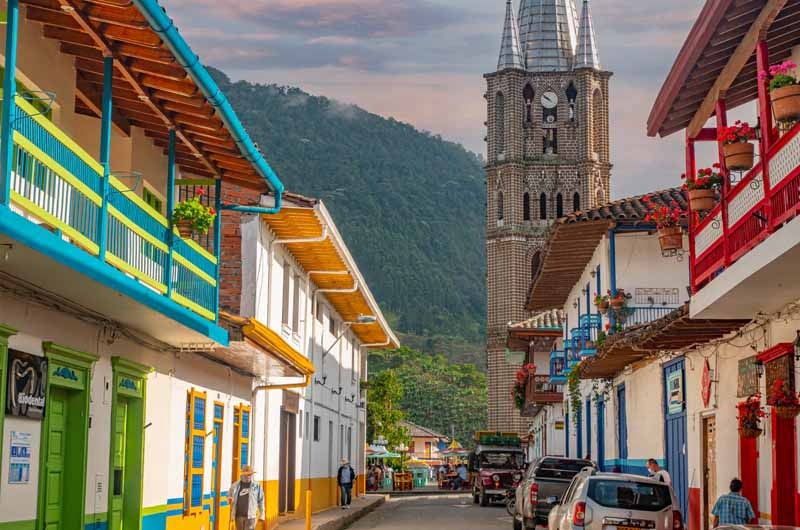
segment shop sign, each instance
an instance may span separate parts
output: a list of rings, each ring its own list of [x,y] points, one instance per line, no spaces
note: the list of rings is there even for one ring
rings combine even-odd
[[[738,361],[738,375],[737,398],[747,398],[759,392],[759,381],[757,359],[757,355]]]
[[[47,361],[45,357],[36,356],[14,350],[8,350],[8,387],[6,409],[7,415],[24,417],[32,419],[43,419],[45,411],[45,399],[47,384]]]
[[[10,447],[8,484],[28,484],[30,480],[31,452],[31,433],[11,431],[10,436]]]
[[[558,431],[563,431],[565,427],[565,423],[563,420],[559,420],[554,422],[554,429]]]
[[[681,370],[677,370],[667,375],[667,390],[669,398],[668,405],[668,414],[678,414],[683,412],[684,402],[683,373]]]

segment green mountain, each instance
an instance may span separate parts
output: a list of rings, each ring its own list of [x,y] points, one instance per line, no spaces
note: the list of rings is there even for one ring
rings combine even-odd
[[[451,343],[470,344],[455,355],[483,367],[481,343],[485,327],[484,180],[481,159],[461,146],[390,118],[386,119],[355,106],[308,94],[297,88],[232,81],[220,71],[211,71],[252,136],[289,190],[324,199],[370,287],[396,330],[408,334],[416,347],[427,350]]]

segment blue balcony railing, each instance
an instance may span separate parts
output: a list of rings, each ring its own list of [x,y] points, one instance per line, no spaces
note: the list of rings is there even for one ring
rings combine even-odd
[[[627,307],[623,315],[619,318],[624,328],[648,323],[663,317],[677,309],[675,307],[653,306],[646,307]]]
[[[602,316],[598,314],[584,314],[579,317],[579,326],[582,328],[599,328],[602,324]]]
[[[565,382],[566,378],[565,368],[566,364],[565,359],[565,351],[557,350],[550,353],[550,379],[552,383],[557,384]]]
[[[173,266],[167,272],[171,223],[112,175],[108,195],[103,197],[103,167],[48,119],[21,97],[17,97],[13,122],[13,156],[10,188],[12,205],[35,220],[49,226],[71,242],[92,255],[100,255],[99,224],[104,200],[107,204],[107,230],[105,262],[165,296],[169,293],[173,301],[212,321],[216,319],[217,304],[216,257],[192,240],[181,239],[175,230],[173,241]]]

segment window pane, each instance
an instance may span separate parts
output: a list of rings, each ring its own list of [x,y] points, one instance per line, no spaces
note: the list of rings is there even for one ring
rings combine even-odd
[[[282,306],[282,324],[287,325],[289,324],[289,314],[290,292],[290,287],[291,269],[289,264],[285,262],[283,272]]]
[[[242,420],[242,438],[249,438],[249,411],[243,410],[241,414]]]
[[[200,397],[195,397],[194,402],[194,429],[201,430],[205,431],[205,399]]]
[[[616,508],[649,511],[659,511],[667,507],[672,503],[669,486],[665,485],[651,484],[629,481],[599,479],[590,481],[588,493],[588,497],[602,506]]]
[[[205,436],[193,436],[193,440],[192,461],[192,468],[201,469],[204,463],[204,448]]]
[[[192,474],[191,501],[191,507],[201,507],[203,498],[203,473]]]
[[[293,297],[292,318],[292,329],[295,333],[299,331],[299,323],[300,301],[300,276],[295,274],[294,279]]]

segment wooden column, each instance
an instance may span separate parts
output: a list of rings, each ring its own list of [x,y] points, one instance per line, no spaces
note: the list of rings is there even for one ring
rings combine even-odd
[[[689,214],[688,225],[690,253],[690,265],[689,270],[690,282],[692,294],[696,294],[697,290],[694,280],[695,252],[695,245],[694,238],[695,224],[694,213],[691,208],[691,204],[689,202]],[[694,139],[690,136],[687,128],[685,143],[685,158],[687,179],[696,172],[695,151]]]
[[[767,223],[767,231],[772,233],[773,225],[770,196],[769,161],[769,151],[774,142],[773,134],[771,102],[766,79],[758,79],[758,104],[761,134],[760,145],[760,155],[762,183],[764,191],[764,212]],[[756,47],[757,72],[769,71],[769,58],[768,45],[761,35]]]
[[[723,148],[724,142],[718,138],[717,140],[719,157],[720,173],[723,178],[723,183],[721,191],[720,207],[722,220],[724,263],[725,267],[730,266],[730,256],[728,236],[728,197],[730,190],[730,175],[725,162],[725,158]],[[716,105],[716,115],[717,129],[718,133],[723,127],[727,127],[727,109],[724,95],[721,96]]]

